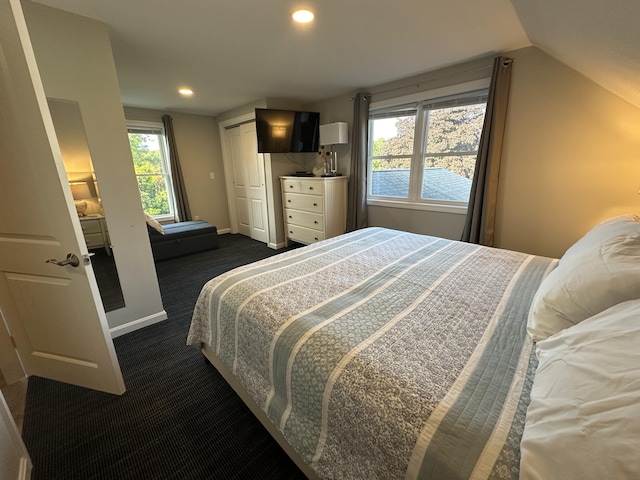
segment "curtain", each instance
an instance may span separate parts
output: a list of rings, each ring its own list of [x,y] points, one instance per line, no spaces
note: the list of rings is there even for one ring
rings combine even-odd
[[[369,112],[369,104],[370,94],[361,92],[354,97],[354,108],[352,134],[351,161],[348,198],[346,232],[368,227],[366,198],[367,192],[367,159],[369,126],[368,128]]]
[[[499,174],[510,85],[511,71],[513,60],[501,56],[494,59],[493,70],[488,96],[486,112],[478,152],[465,224],[461,240],[467,242],[490,246],[494,244],[496,206]]]
[[[169,115],[163,115],[162,118],[169,150],[169,154],[171,173],[174,195],[176,203],[176,215],[178,221],[187,221],[191,220],[191,214],[190,210],[182,172],[179,159],[172,122],[172,117]]]

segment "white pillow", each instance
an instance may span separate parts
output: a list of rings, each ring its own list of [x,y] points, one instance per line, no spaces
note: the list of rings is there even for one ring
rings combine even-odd
[[[520,479],[525,480],[539,479],[588,480],[640,478],[640,356],[637,351],[640,344],[640,300],[636,299],[616,305],[599,314],[536,345],[539,361],[534,380],[521,443]]]
[[[597,244],[587,247],[568,260],[560,263],[541,283],[533,299],[528,316],[527,330],[533,341],[539,341],[598,313],[613,305],[631,299],[640,298],[640,233],[632,235],[624,235],[616,236]]]
[[[163,235],[164,235],[164,231],[162,225],[150,216],[149,215],[145,213],[145,218],[146,222],[148,225],[159,233]]]
[[[561,263],[570,259],[580,252],[594,245],[602,242],[614,236],[640,233],[640,217],[633,214],[626,214],[611,218],[595,226],[567,250],[560,260]]]

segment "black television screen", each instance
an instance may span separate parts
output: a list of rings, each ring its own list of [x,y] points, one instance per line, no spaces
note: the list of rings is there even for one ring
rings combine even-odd
[[[311,112],[255,108],[257,140],[259,153],[288,153],[317,152],[319,148],[319,112]]]

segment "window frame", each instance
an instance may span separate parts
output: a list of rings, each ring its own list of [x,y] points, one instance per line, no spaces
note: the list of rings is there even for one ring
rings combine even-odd
[[[167,191],[167,198],[169,205],[169,214],[155,215],[151,215],[156,221],[168,223],[176,221],[176,208],[175,195],[173,189],[172,173],[169,156],[169,151],[163,122],[127,120],[126,124],[127,128],[127,134],[133,133],[155,135],[159,135],[159,148],[161,160],[162,173]],[[152,174],[138,174],[134,172],[136,179],[136,185],[138,185],[137,177],[141,176],[149,176]],[[140,130],[133,132],[130,130]]]
[[[369,110],[369,119],[380,117],[386,113],[390,115],[395,111],[400,113],[415,110],[415,126],[414,143],[410,166],[408,198],[404,198],[372,195],[372,172],[373,122],[369,121],[369,140],[367,148],[367,205],[417,210],[422,210],[460,214],[466,214],[469,202],[460,202],[437,199],[422,199],[422,185],[424,169],[424,159],[428,155],[425,149],[428,134],[425,124],[429,109],[424,107],[434,106],[459,99],[462,103],[467,99],[486,97],[488,93],[490,78],[477,80],[405,96],[386,99],[381,101],[371,103]]]

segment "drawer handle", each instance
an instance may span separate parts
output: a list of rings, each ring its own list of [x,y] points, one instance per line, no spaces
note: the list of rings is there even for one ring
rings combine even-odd
[[[291,200],[287,200],[289,204],[290,202],[291,204]]]
[[[314,237],[314,240],[318,241],[319,240],[318,237]]]
[[[309,190],[313,190],[313,187],[311,186],[310,185]]]
[[[314,224],[318,224],[318,221],[314,221]]]
[[[289,233],[292,234],[293,234],[293,231],[290,230]]]
[[[292,185],[290,185],[289,188],[294,188],[294,186]]]
[[[287,217],[290,219],[292,219],[292,216],[290,215]]]
[[[314,203],[313,206],[316,207],[319,205],[316,203]]]

